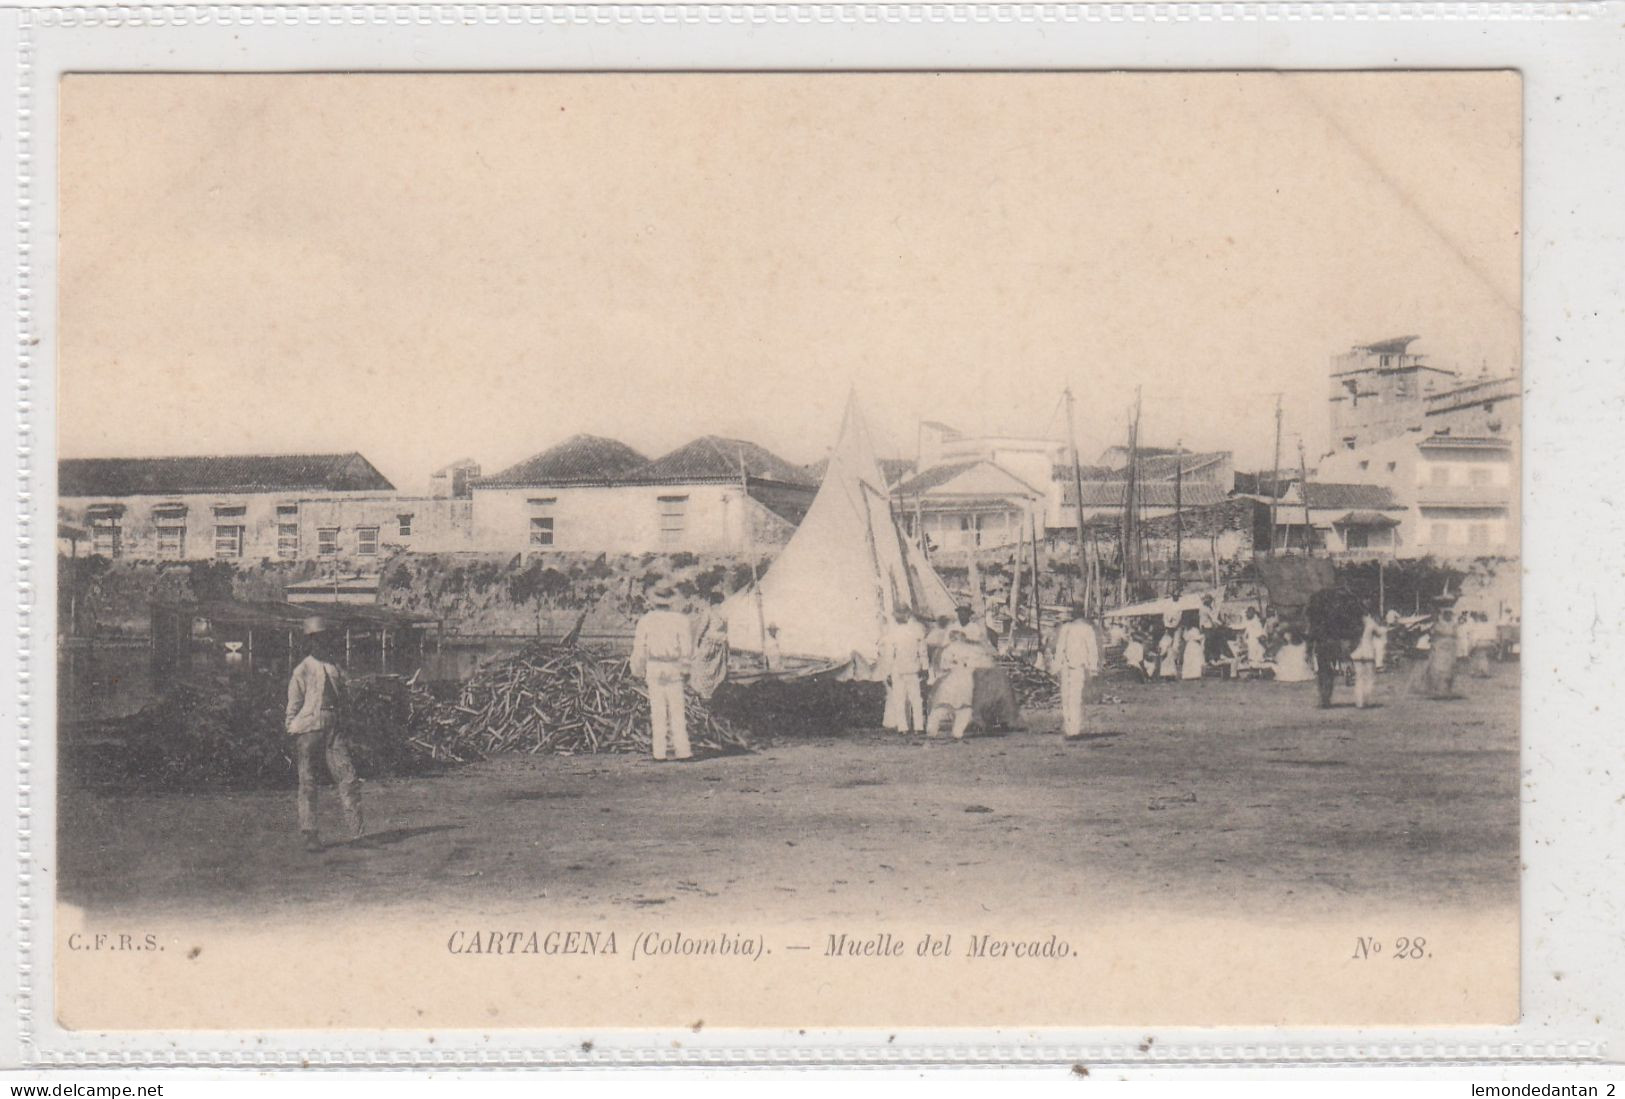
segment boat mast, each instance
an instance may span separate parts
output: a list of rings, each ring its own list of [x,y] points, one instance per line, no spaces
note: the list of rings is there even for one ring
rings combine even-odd
[[[1175,500],[1175,541],[1173,561],[1174,583],[1173,595],[1177,597],[1182,591],[1182,481],[1183,459],[1182,439],[1176,441],[1175,453],[1176,461]]]
[[[1313,532],[1309,494],[1309,486],[1304,446],[1300,436],[1298,445],[1300,464],[1300,492],[1303,500],[1305,527],[1305,549],[1306,555],[1313,556]]]
[[[1276,547],[1277,513],[1280,493],[1280,461],[1282,414],[1281,394],[1276,393],[1274,460],[1270,490],[1270,526],[1268,538],[1268,549],[1270,557],[1274,555]]]
[[[1092,614],[1095,594],[1087,564],[1085,541],[1085,523],[1080,460],[1076,437],[1073,407],[1073,396],[1069,386],[1064,391],[1076,505],[1077,563],[1080,583],[1083,587],[1082,601]],[[1035,570],[1037,557],[1035,528],[1034,539]]]
[[[765,610],[755,554],[752,547],[749,505],[748,476],[741,446],[737,453],[739,465],[741,493],[740,514],[742,533],[742,543],[750,564],[752,579],[752,592],[757,614],[764,669],[768,668],[769,641],[765,620]]]

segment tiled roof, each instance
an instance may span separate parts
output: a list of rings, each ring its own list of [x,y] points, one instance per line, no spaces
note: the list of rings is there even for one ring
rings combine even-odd
[[[1174,480],[1182,468],[1186,476],[1228,458],[1230,452],[1210,452],[1198,453],[1188,452],[1178,456],[1170,454],[1142,458],[1139,468],[1140,476],[1145,480]]]
[[[1075,475],[1085,481],[1104,481],[1114,479],[1114,474],[1120,474],[1121,470],[1099,465],[1080,465],[1076,471],[1071,464],[1057,464],[1052,466],[1052,480],[1059,482],[1073,482]]]
[[[982,463],[982,459],[973,459],[931,467],[895,485],[894,492],[901,494],[916,494],[926,492],[944,484]]]
[[[66,459],[59,461],[59,494],[63,497],[161,495],[208,492],[239,493],[309,490],[344,491],[394,491],[394,486],[358,452],[331,454],[243,455],[136,458]]]
[[[1390,489],[1384,486],[1368,484],[1326,483],[1310,481],[1308,485],[1308,502],[1311,509],[1379,509],[1394,508],[1398,506]],[[1295,501],[1301,506],[1303,498],[1299,492],[1294,492]]]
[[[1041,490],[1030,485],[1017,475],[999,464],[988,459],[976,458],[931,467],[904,481],[895,485],[892,490],[894,495],[903,496],[922,494],[949,483],[964,473],[982,465],[990,466],[1016,485],[1026,489],[1028,493],[1042,495]]]
[[[1124,504],[1126,481],[1084,481],[1082,485],[1084,507],[1120,507]],[[1228,495],[1220,486],[1205,482],[1191,482],[1183,485],[1178,497],[1181,507],[1204,507],[1222,503]],[[1141,505],[1147,507],[1170,508],[1175,506],[1176,484],[1170,481],[1154,481],[1137,484],[1137,497]],[[1063,503],[1068,506],[1076,504],[1075,484],[1063,483]]]
[[[893,486],[913,472],[917,463],[912,459],[902,458],[878,458],[877,462],[888,486]],[[829,462],[828,458],[823,458],[805,468],[815,482],[821,482],[828,468]]]
[[[622,480],[638,483],[671,483],[721,481],[739,481],[741,474],[741,462],[750,477],[789,484],[812,485],[817,481],[806,467],[795,465],[752,442],[715,436],[703,436],[627,474]]]
[[[647,458],[629,446],[616,440],[587,434],[578,434],[497,474],[475,480],[474,485],[481,487],[514,487],[579,482],[616,482],[632,471],[647,464]]]

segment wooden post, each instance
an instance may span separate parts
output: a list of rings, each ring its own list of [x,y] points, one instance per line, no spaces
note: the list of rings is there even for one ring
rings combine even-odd
[[[765,619],[765,610],[757,567],[750,534],[750,518],[748,508],[748,476],[741,446],[737,454],[740,473],[740,483],[742,494],[740,513],[742,529],[741,544],[748,558],[751,568],[753,601],[756,607],[764,670],[769,668],[769,640]],[[873,555],[873,538],[871,529],[870,535],[871,551]],[[867,501],[865,500],[865,515],[868,515]]]
[[[1379,586],[1379,599],[1377,616],[1379,620],[1385,616],[1385,592],[1384,565],[1382,557],[1380,555],[1377,559],[1377,566]]]
[[[388,633],[387,626],[380,626],[380,674],[388,674]]]
[[[350,666],[352,658],[352,636],[351,629],[347,626],[345,630],[345,665],[347,671]]]
[[[1035,512],[1032,517],[1032,555],[1033,581],[1031,587],[1031,599],[1035,640],[1039,652],[1042,652],[1041,596],[1040,569],[1037,528],[1037,517]]]
[[[1298,445],[1300,461],[1300,490],[1303,501],[1306,534],[1305,539],[1306,555],[1313,555],[1313,531],[1305,451],[1301,437]]]
[[[1072,395],[1069,386],[1064,390],[1070,447],[1073,469],[1077,547],[1077,564],[1080,583],[1083,587],[1082,601],[1087,604],[1093,595],[1093,589],[1088,572],[1085,545],[1085,527],[1080,458],[1076,438]]]
[[[1174,523],[1175,527],[1175,540],[1173,561],[1174,581],[1174,589],[1172,593],[1176,598],[1182,593],[1182,530],[1183,526],[1182,511],[1182,473],[1183,465],[1182,438],[1176,442],[1175,452],[1176,466]]]
[[[1281,428],[1282,420],[1281,394],[1277,394],[1275,418],[1274,466],[1272,471],[1269,533],[1268,548],[1269,555],[1273,556],[1276,548],[1277,512],[1279,500]]]

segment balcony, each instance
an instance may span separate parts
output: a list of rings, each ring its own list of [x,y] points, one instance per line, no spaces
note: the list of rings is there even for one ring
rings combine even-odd
[[[1421,507],[1446,508],[1506,508],[1510,506],[1515,494],[1514,489],[1507,485],[1441,485],[1425,484],[1417,487],[1417,505]]]

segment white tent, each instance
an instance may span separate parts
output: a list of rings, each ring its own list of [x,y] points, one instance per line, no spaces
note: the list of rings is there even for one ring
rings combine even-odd
[[[955,611],[954,600],[917,545],[900,530],[893,516],[888,491],[855,398],[849,398],[839,438],[820,487],[801,524],[755,587],[736,594],[724,604],[731,646],[744,652],[763,653],[763,625],[769,634],[768,657],[805,658],[851,664],[850,678],[875,679],[880,639],[897,606],[906,606],[928,620]]]

